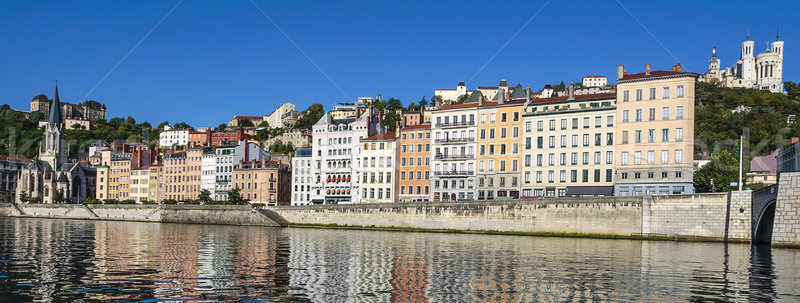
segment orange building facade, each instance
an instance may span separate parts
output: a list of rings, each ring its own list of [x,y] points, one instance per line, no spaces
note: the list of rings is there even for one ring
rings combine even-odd
[[[430,124],[418,124],[407,126],[399,130],[398,141],[400,145],[399,152],[399,160],[397,179],[399,183],[399,202],[409,202],[430,201],[430,157],[431,141]]]

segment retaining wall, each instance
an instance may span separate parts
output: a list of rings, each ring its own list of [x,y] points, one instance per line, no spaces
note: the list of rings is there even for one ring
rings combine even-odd
[[[572,198],[545,200],[519,200],[419,203],[405,203],[362,205],[336,205],[291,207],[293,206],[271,208],[291,224],[329,224],[359,226],[392,227],[486,231],[509,231],[547,233],[572,233],[628,235],[641,233],[641,197],[609,197],[607,198]]]

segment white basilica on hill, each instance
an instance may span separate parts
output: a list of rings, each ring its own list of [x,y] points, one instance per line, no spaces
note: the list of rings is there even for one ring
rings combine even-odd
[[[742,42],[740,58],[735,65],[721,70],[720,60],[716,56],[716,46],[712,53],[712,57],[709,63],[709,70],[699,78],[699,81],[713,83],[717,83],[722,87],[745,88],[752,88],[764,90],[769,90],[773,92],[784,92],[783,80],[782,76],[783,72],[783,64],[784,42],[780,40],[779,31],[776,35],[776,40],[767,44],[767,48],[760,54],[754,55],[755,48],[754,41],[750,40],[749,29],[746,40]]]

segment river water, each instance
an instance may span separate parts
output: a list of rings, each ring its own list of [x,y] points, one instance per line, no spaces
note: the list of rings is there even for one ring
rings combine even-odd
[[[0,217],[0,301],[143,301],[147,302],[180,300],[262,302],[508,302],[595,301],[800,301],[800,250],[767,248],[753,250],[745,244],[558,238],[515,236],[281,228],[114,222]]]

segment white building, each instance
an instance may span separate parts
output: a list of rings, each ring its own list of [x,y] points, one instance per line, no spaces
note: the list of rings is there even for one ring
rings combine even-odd
[[[215,200],[216,194],[216,170],[217,166],[216,161],[217,161],[215,148],[213,147],[204,149],[201,159],[201,191],[206,190],[210,192],[210,197]]]
[[[359,162],[360,140],[367,137],[371,134],[377,133],[379,116],[374,114],[371,107],[367,113],[353,118],[335,119],[330,113],[326,113],[312,128],[312,143],[313,147],[312,160],[312,167],[315,174],[312,187],[311,199],[313,204],[326,204],[359,203]]]
[[[176,146],[185,146],[188,144],[188,140],[190,129],[170,129],[162,131],[159,135],[159,146],[163,148],[172,148]]]
[[[435,96],[440,96],[444,104],[449,104],[456,100],[463,95],[470,95],[474,92],[479,91],[486,100],[492,100],[498,92],[502,91],[507,94],[509,90],[513,92],[513,87],[509,88],[507,81],[503,78],[497,86],[479,86],[474,90],[467,90],[465,83],[463,81],[459,82],[456,88],[451,88],[437,89],[433,92]]]
[[[396,133],[390,131],[389,133],[377,134],[360,140],[362,144],[360,153],[361,159],[361,181],[360,179],[361,198],[360,203],[393,203],[398,201],[398,183],[396,179],[395,172],[399,163],[397,155],[398,153],[398,145],[396,142]]]
[[[289,127],[293,125],[297,120],[300,114],[296,109],[294,104],[290,103],[284,103],[277,107],[275,111],[268,115],[264,117],[264,121],[267,121],[271,127]]]
[[[311,187],[313,183],[313,178],[314,174],[312,166],[312,160],[313,148],[298,148],[295,152],[294,156],[292,159],[292,190],[291,205],[311,205]]]
[[[755,48],[754,41],[750,40],[748,31],[746,41],[742,42],[740,58],[734,66],[720,70],[721,62],[716,56],[716,48],[712,54],[712,58],[709,63],[709,69],[707,73],[701,76],[698,80],[708,82],[719,82],[722,87],[733,87],[752,88],[764,90],[769,90],[773,92],[783,92],[784,88],[782,79],[783,67],[784,41],[781,41],[778,33],[775,41],[770,43],[769,45],[762,53],[755,55]]]
[[[582,80],[582,87],[605,87],[607,84],[607,78],[606,76],[598,75],[588,75],[590,76],[585,76]]]
[[[479,91],[474,93],[462,104],[456,104],[446,105],[432,112],[432,124],[431,131],[434,138],[432,145],[433,158],[432,163],[433,172],[432,185],[433,201],[474,200],[476,193],[476,174],[475,170],[476,162],[476,145],[475,141],[457,145],[449,144],[449,138],[474,137],[477,130],[476,117],[478,104],[484,101],[483,94]]]

